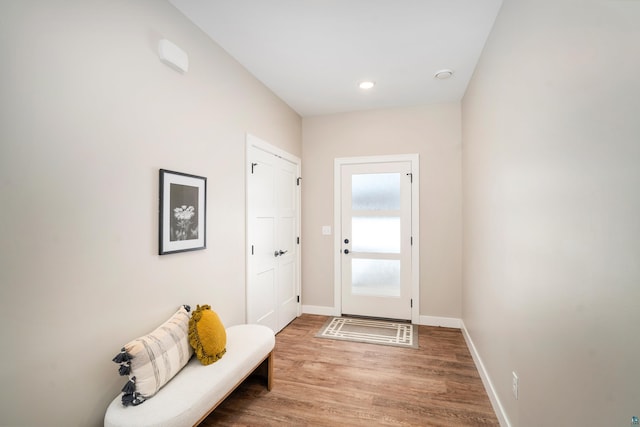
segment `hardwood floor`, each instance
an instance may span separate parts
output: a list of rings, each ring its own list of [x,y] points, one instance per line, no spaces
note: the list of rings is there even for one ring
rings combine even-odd
[[[419,326],[419,350],[318,338],[314,337],[328,318],[324,316],[301,315],[276,336],[273,389],[269,393],[259,377],[250,377],[200,425],[203,426],[368,426],[375,425],[398,426],[495,426],[499,425],[461,332],[455,329]]]

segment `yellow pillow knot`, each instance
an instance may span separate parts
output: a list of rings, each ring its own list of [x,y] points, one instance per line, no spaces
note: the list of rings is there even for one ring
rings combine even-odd
[[[193,313],[189,322],[189,341],[195,352],[197,358],[204,365],[208,365],[217,361],[226,353],[226,332],[224,327],[217,314],[213,311],[209,305],[198,306]]]

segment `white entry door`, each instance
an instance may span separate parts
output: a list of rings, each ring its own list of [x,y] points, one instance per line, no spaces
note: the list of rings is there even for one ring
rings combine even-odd
[[[341,197],[340,241],[341,273],[341,310],[343,314],[412,320],[412,163],[408,161],[390,161],[340,165]]]
[[[275,148],[248,134],[247,139],[247,322],[266,325],[277,332],[299,315],[300,300],[299,211],[299,159]]]

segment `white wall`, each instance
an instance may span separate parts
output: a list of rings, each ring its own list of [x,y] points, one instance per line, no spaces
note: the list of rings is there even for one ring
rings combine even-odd
[[[640,69],[640,2],[631,1],[550,2],[506,0],[463,101],[463,319],[509,419],[513,426],[628,426],[631,415],[640,414],[640,305],[640,120],[640,85],[637,74]],[[514,369],[520,377],[520,395],[517,401],[511,397],[511,373]]]
[[[461,184],[460,103],[359,112],[303,118],[303,184],[302,201],[303,219],[302,262],[303,306],[333,307],[334,288],[333,267],[334,255],[333,236],[325,236],[320,232],[323,225],[333,226],[333,171],[335,158],[378,155],[419,153],[420,157],[420,221],[421,315],[429,316],[461,318]]]
[[[244,138],[247,131],[301,157],[301,118],[265,88],[166,1],[93,0],[89,1],[4,1],[0,3],[0,109],[0,236],[0,299],[2,350],[0,361],[0,426],[99,426],[106,407],[125,383],[110,360],[124,343],[156,327],[183,304],[211,304],[227,325],[244,322]],[[208,177],[207,250],[158,257],[158,168],[166,168]],[[188,52],[191,70],[183,75],[161,63],[155,50],[159,39],[166,37]]]

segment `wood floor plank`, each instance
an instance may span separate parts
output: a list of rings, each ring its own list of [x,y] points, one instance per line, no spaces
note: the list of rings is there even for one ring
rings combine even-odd
[[[406,348],[315,338],[316,334],[326,321],[328,317],[305,314],[295,320],[276,336],[273,389],[269,392],[260,378],[250,377],[200,425],[205,427],[218,426],[372,426],[431,426],[450,427],[499,425],[467,347],[460,331],[456,329],[419,326],[419,349]]]

